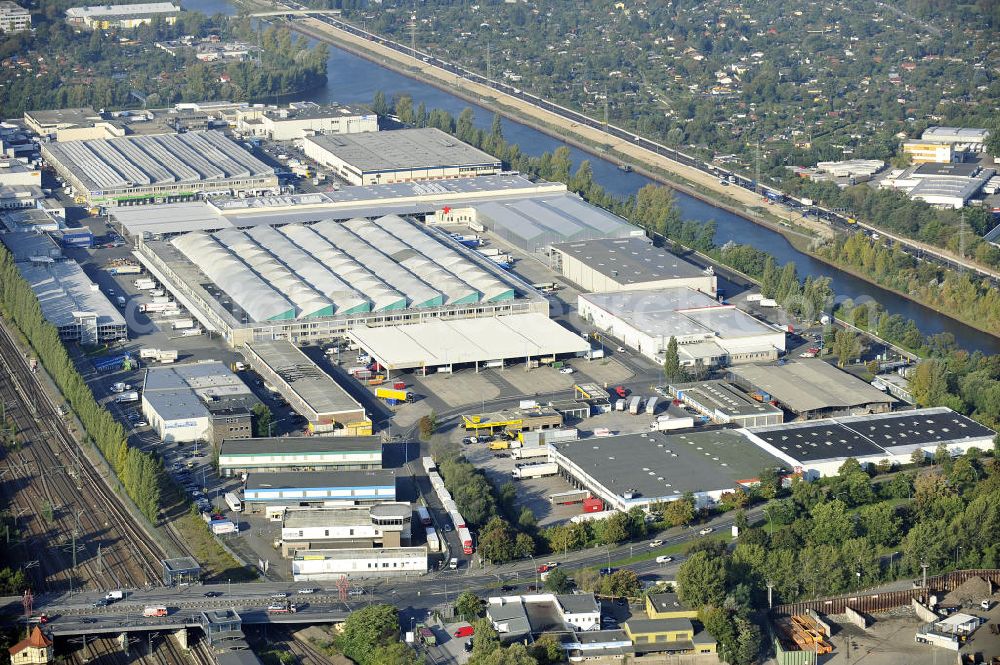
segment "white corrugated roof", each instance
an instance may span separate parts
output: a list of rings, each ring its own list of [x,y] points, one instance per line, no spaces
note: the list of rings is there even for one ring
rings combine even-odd
[[[451,320],[435,319],[418,323],[394,326],[354,328],[347,335],[361,347],[370,352],[379,363],[390,369],[399,369],[532,357],[557,354],[581,353],[590,349],[589,342],[539,313],[525,313],[486,318]]]

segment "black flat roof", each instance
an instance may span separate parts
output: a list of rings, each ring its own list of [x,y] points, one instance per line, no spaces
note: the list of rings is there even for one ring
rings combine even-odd
[[[755,435],[782,452],[799,461],[812,462],[844,457],[866,457],[886,454],[885,450],[857,432],[837,422],[825,419],[814,424],[794,424],[752,429]]]
[[[868,438],[883,448],[889,449],[906,446],[923,446],[940,443],[949,444],[963,439],[976,438],[990,438],[995,435],[994,431],[958,413],[946,410],[921,410],[874,416],[845,418],[838,418],[839,422]]]

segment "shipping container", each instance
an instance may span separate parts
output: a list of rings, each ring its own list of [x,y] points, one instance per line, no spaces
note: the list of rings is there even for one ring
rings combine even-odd
[[[143,613],[143,617],[162,617],[167,616],[168,610],[166,606],[159,605],[157,606],[148,606],[144,608]]]
[[[649,398],[647,404],[646,402],[645,413],[648,415],[654,415],[656,410],[658,400],[658,396],[653,396]]]
[[[172,329],[175,330],[185,329],[194,327],[194,321],[189,318],[187,319],[179,319],[172,322]]]
[[[629,402],[629,413],[633,415],[637,415],[640,411],[642,406],[643,401],[642,397],[638,396],[633,396]]]
[[[660,417],[651,423],[649,427],[650,431],[667,431],[694,427],[694,418],[689,416],[683,417]]]
[[[589,360],[600,359],[605,357],[605,349],[592,349],[584,353],[584,357]]]
[[[179,312],[176,307],[176,304],[172,302],[163,302],[161,303],[143,303],[139,305],[139,311],[146,313],[156,312],[165,313],[169,311],[175,311]]]
[[[164,350],[149,348],[144,348],[139,351],[140,358],[163,362],[170,362],[178,360],[178,350]]]
[[[153,279],[149,278],[139,278],[133,281],[133,286],[138,289],[147,290],[156,288],[156,283]]]
[[[547,446],[532,446],[530,447],[524,446],[519,448],[514,449],[511,455],[513,459],[523,459],[543,457],[548,457],[548,450]]]
[[[162,295],[160,296],[153,296],[151,299],[151,303],[155,304],[168,303],[172,303],[172,298],[169,296]]]
[[[526,463],[516,465],[512,472],[512,477],[517,480],[557,475],[559,469],[557,464],[553,462],[537,462],[535,463]]]
[[[427,531],[426,541],[428,552],[441,552],[441,542],[440,538],[434,529],[432,528]]]
[[[137,264],[124,264],[122,265],[114,266],[108,269],[108,272],[112,275],[141,274],[142,270],[141,266]]]
[[[209,527],[212,533],[216,535],[220,535],[234,533],[237,531],[236,524],[229,520],[216,520],[209,523]]]
[[[598,498],[591,497],[583,500],[583,511],[589,513],[604,511],[604,504],[602,500]]]

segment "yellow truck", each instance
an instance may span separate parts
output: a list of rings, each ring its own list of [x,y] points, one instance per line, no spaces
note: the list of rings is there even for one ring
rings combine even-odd
[[[411,396],[405,389],[399,390],[401,389],[386,388],[378,387],[375,392],[377,398],[389,400],[395,400],[398,402],[406,402]]]
[[[489,450],[505,450],[509,449],[510,445],[509,441],[505,439],[498,439],[493,441],[489,442],[488,447]]]

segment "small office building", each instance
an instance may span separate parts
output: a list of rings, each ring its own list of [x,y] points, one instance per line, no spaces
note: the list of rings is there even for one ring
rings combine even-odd
[[[284,512],[281,531],[282,556],[291,558],[301,551],[370,547],[394,547],[409,546],[411,538],[412,506],[408,503],[397,503],[388,502],[367,506],[360,506],[339,508],[289,509]]]
[[[380,438],[375,436],[311,436],[307,437],[285,437],[228,439],[222,442],[218,458],[219,474],[228,477],[254,472],[275,473],[280,472],[358,470],[380,469],[382,465],[382,443]]]
[[[444,179],[497,174],[502,170],[502,162],[488,154],[464,143],[436,128],[417,128],[346,135],[325,134],[304,138],[303,151],[307,157],[331,169],[352,185],[362,185]]]
[[[703,269],[676,255],[654,245],[646,238],[630,237],[626,238],[605,238],[556,244],[551,247],[557,268],[562,275],[586,291],[593,292],[611,292],[686,287],[714,296],[717,290],[717,279],[711,269]]]
[[[218,443],[224,439],[245,438],[252,436],[251,408],[259,402],[247,385],[221,361],[207,361],[147,368],[143,383],[142,398],[142,412],[162,441],[188,442],[202,440]]]

